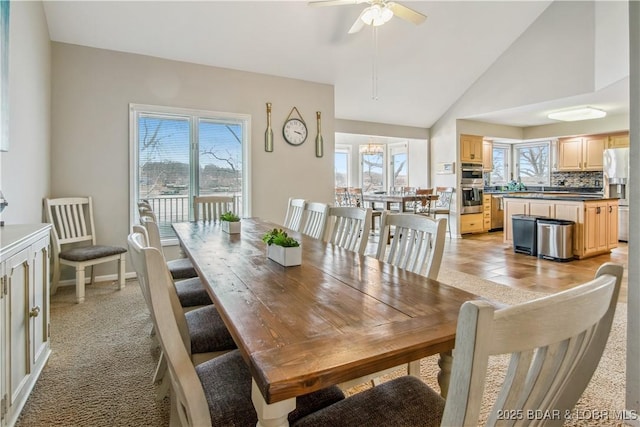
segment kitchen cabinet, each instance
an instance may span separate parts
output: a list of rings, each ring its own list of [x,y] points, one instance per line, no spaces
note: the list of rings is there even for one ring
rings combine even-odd
[[[602,202],[585,202],[585,220],[584,253],[585,256],[602,253],[618,246],[618,201],[604,201]]]
[[[608,145],[608,136],[604,135],[591,136],[562,139],[558,140],[558,160],[557,171],[595,171],[603,169],[603,153]]]
[[[479,213],[475,214],[466,214],[460,215],[460,234],[476,233],[485,231],[484,228],[483,213]]]
[[[492,198],[491,194],[483,194],[483,230],[488,232],[491,228],[492,214]]]
[[[0,328],[1,345],[0,388],[2,392],[2,414],[0,421],[2,427],[11,426],[15,423],[50,354],[49,329],[49,290],[50,224],[35,224],[33,225],[6,225],[0,229],[0,315],[2,320]]]
[[[574,221],[573,239],[574,257],[583,258],[608,252],[618,245],[618,199],[592,200],[559,200],[531,198],[512,198],[504,197],[504,243],[512,245],[513,243],[511,216],[518,214],[532,215]]]
[[[467,135],[460,135],[460,159],[461,163],[483,163],[483,136]]]
[[[613,135],[609,135],[608,140],[608,148],[622,148],[629,147],[629,132]]]
[[[533,216],[553,218],[554,217],[555,207],[553,203],[549,201],[545,200],[533,200],[529,202],[529,210],[528,214]]]
[[[503,198],[504,218],[503,228],[504,232],[504,242],[511,245],[513,244],[512,223],[512,216],[515,215],[528,214],[529,208],[529,201],[525,199],[513,199]]]
[[[483,140],[483,153],[482,151],[483,171],[489,172],[493,170],[493,145],[492,141],[488,140]]]

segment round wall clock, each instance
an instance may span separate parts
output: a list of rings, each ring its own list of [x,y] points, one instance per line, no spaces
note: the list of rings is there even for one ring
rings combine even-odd
[[[298,118],[291,118],[286,120],[283,128],[283,136],[286,142],[292,145],[300,145],[305,142],[308,133],[306,125],[304,121]]]

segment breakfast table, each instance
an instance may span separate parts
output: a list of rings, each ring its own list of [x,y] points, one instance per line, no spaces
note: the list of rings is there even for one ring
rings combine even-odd
[[[286,268],[266,257],[266,244],[260,239],[264,233],[280,226],[254,218],[241,219],[241,234],[226,234],[216,222],[174,223],[173,227],[186,254],[190,258],[252,373],[252,398],[261,426],[287,425],[287,414],[295,409],[296,397],[336,384],[340,384],[412,362],[410,374],[419,375],[419,359],[440,353],[441,372],[438,377],[443,396],[447,391],[459,309],[464,302],[479,297],[459,289],[385,263],[288,230],[288,234],[301,242],[302,265]]]
[[[421,195],[411,194],[398,194],[376,193],[365,193],[363,196],[363,201],[371,204],[372,209],[376,203],[383,204],[385,210],[391,210],[393,204],[398,204],[400,212],[412,212],[416,210],[414,207],[407,211],[407,207],[420,202],[424,208],[426,205],[426,212],[430,211],[430,207],[432,202],[438,199],[438,195],[436,194]]]

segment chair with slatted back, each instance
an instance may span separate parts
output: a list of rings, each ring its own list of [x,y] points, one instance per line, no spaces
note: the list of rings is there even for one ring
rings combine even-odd
[[[289,198],[287,210],[283,226],[291,230],[296,231],[301,231],[302,223],[304,215],[304,211],[307,203],[305,199]]]
[[[167,263],[172,276],[176,280],[195,278],[198,276],[190,260],[185,257],[168,260]],[[149,221],[158,224],[157,216],[148,202],[139,202],[138,205],[139,218],[142,225],[146,227],[146,222]],[[150,237],[154,247],[162,249],[162,246],[159,229],[158,233],[154,233]]]
[[[95,265],[114,261],[118,261],[118,285],[121,290],[125,285],[125,258],[127,250],[123,247],[115,246],[97,245],[93,215],[93,205],[91,197],[69,197],[67,198],[45,199],[45,211],[46,221],[52,224],[53,268],[52,293],[55,293],[59,284],[61,265],[68,265],[75,268],[76,298],[77,304],[85,301],[85,267],[91,267],[91,285],[95,282]]]
[[[348,194],[347,189],[346,187],[336,187],[335,190],[335,206],[348,206],[349,204],[349,198]]]
[[[182,307],[187,311],[202,306],[213,304],[201,280],[197,275],[191,261],[187,258],[181,258],[176,260],[166,261],[166,262],[172,277],[176,291]],[[164,255],[161,241],[159,228],[157,223],[148,218],[143,218],[142,220],[148,239],[148,245],[157,249]],[[176,271],[181,271],[182,275],[186,273],[174,267],[179,266],[193,270],[194,274],[188,277],[176,277]]]
[[[388,211],[384,211],[381,218],[381,232],[376,254],[376,258],[403,269],[426,276],[432,279],[437,279],[442,259],[444,247],[446,220],[442,219],[435,220],[429,217],[407,213],[392,213]],[[384,371],[356,379],[343,384],[342,387],[349,387],[370,380],[376,385],[380,377],[396,369],[391,368]],[[407,368],[409,373],[413,375],[419,375],[420,361],[416,360],[409,363]],[[388,255],[386,251],[388,241],[390,242]],[[391,231],[392,226],[394,230],[392,238]]]
[[[234,196],[195,196],[193,200],[193,204],[194,220],[197,221],[201,220],[208,221],[219,221],[221,215],[227,212],[231,212],[235,213],[235,201]]]
[[[443,255],[446,220],[442,219],[435,220],[425,216],[410,214],[392,213],[385,211],[382,216],[381,223],[381,233],[376,256],[380,260],[407,270],[424,275],[433,279],[437,279]],[[391,233],[392,226],[394,230],[388,253],[386,243]]]
[[[438,197],[435,202],[434,207],[430,210],[430,214],[435,218],[439,215],[446,215],[448,224],[447,231],[451,238],[450,223],[450,206],[452,201],[452,197],[454,189],[451,187],[436,187],[436,194]]]
[[[356,207],[363,207],[363,193],[362,188],[358,187],[349,187],[347,190],[349,201],[349,206]]]
[[[187,348],[191,362],[195,365],[219,356],[236,348],[235,344],[220,315],[215,307],[211,304],[200,307],[192,307],[188,310],[183,307],[161,252],[157,249],[150,246],[144,246],[148,243],[140,232],[134,231],[128,237],[129,250],[136,273],[138,279],[149,295],[151,315],[156,333],[158,329],[158,319],[153,310],[153,290],[161,289],[169,295],[170,303],[170,309],[163,313],[163,317],[172,317],[177,324],[183,341],[183,345]],[[156,251],[165,264],[161,270],[165,276],[160,281],[156,275],[152,279],[145,260],[145,252],[148,248]],[[161,354],[152,380],[161,382],[159,395],[163,397],[169,383],[165,376],[166,370],[166,361],[163,353]]]
[[[418,213],[430,215],[433,192],[433,188],[428,188],[426,189],[416,189],[415,193],[416,197],[416,201],[414,205],[414,213]]]
[[[602,356],[611,328],[616,308],[623,272],[622,265],[606,263],[599,268],[593,280],[568,290],[516,305],[498,309],[486,301],[468,301],[462,305],[457,323],[455,350],[449,389],[445,399],[417,378],[409,376],[401,377],[364,391],[312,414],[294,423],[292,427],[331,426],[393,426],[397,425],[444,426],[479,426],[481,406],[485,404],[489,412],[485,425],[517,425],[562,426],[566,415],[573,415],[573,409],[592,377]],[[488,373],[493,378],[504,378],[495,397],[486,396],[486,385],[490,380]],[[507,368],[494,367],[488,370],[490,357],[504,355],[510,357]]]
[[[153,316],[156,322],[157,332],[166,361],[171,385],[171,416],[170,425],[175,425],[199,427],[204,426],[257,426],[258,419],[252,400],[252,378],[251,373],[238,349],[201,363],[194,363],[190,357],[189,346],[185,340],[185,335],[175,317],[166,314],[175,309],[175,303],[170,297],[169,275],[161,253],[156,248],[140,248],[149,282],[157,285],[150,288]],[[307,415],[345,398],[339,387],[333,386],[297,398],[296,409],[289,415],[289,421],[294,423],[297,418]]]
[[[302,227],[301,232],[306,235],[318,239],[323,239],[324,237],[327,214],[329,207],[327,203],[309,202],[305,206],[303,220],[304,225]]]
[[[371,212],[371,208],[345,207],[330,207],[328,211],[327,220],[327,232],[329,236],[328,242],[363,255],[367,245],[372,218]]]

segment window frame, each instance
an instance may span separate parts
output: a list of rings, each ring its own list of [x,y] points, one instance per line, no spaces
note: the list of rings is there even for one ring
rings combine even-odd
[[[524,186],[549,186],[551,181],[552,149],[551,141],[537,141],[539,142],[523,143],[517,144],[513,146],[512,161],[514,165],[513,174],[513,178],[520,182],[522,182],[520,177],[520,161],[519,150],[537,147],[546,147],[548,152],[547,159],[547,172],[545,180],[543,183],[527,183],[523,182]]]
[[[137,134],[140,114],[182,118],[188,118],[190,126],[190,180],[192,184],[198,187],[198,169],[193,167],[193,162],[199,162],[198,146],[196,141],[199,130],[199,123],[202,119],[215,121],[240,123],[243,129],[242,136],[242,202],[243,216],[247,217],[251,216],[251,115],[247,114],[220,112],[196,109],[129,103],[129,110],[129,219],[130,227],[138,222],[137,200],[139,200],[138,189],[139,173],[138,169],[139,155]],[[162,238],[162,246],[178,245],[177,238]]]
[[[359,174],[358,178],[359,182],[359,187],[362,188],[363,192],[366,192],[364,186],[364,165],[363,156],[367,154],[372,154],[367,151],[373,147],[375,147],[382,156],[382,175],[382,181],[380,191],[386,191],[388,181],[387,177],[388,173],[387,156],[387,148],[386,144],[372,144],[360,144],[358,149],[359,161]]]
[[[393,143],[387,144],[388,156],[388,166],[387,173],[388,177],[387,181],[389,190],[390,188],[400,186],[405,187],[409,186],[410,178],[410,162],[408,146],[408,142],[402,142],[398,143]],[[406,163],[404,167],[406,170],[406,184],[402,185],[396,184],[395,179],[395,165],[394,161],[396,155],[400,155],[404,154],[406,158]]]
[[[336,144],[334,149],[334,153],[345,153],[347,157],[347,169],[346,173],[347,177],[347,183],[346,187],[350,187],[352,180],[351,174],[352,168],[352,146],[347,144]],[[335,154],[334,155],[334,186],[338,186],[336,182],[335,175]]]
[[[506,186],[512,178],[513,174],[513,151],[514,146],[513,144],[494,142],[492,149],[492,162],[495,170],[495,162],[493,156],[493,150],[498,149],[505,150],[505,160],[506,164],[504,170],[505,168],[505,182],[494,182],[492,178],[493,171],[489,172],[490,176],[489,182],[491,186]]]

